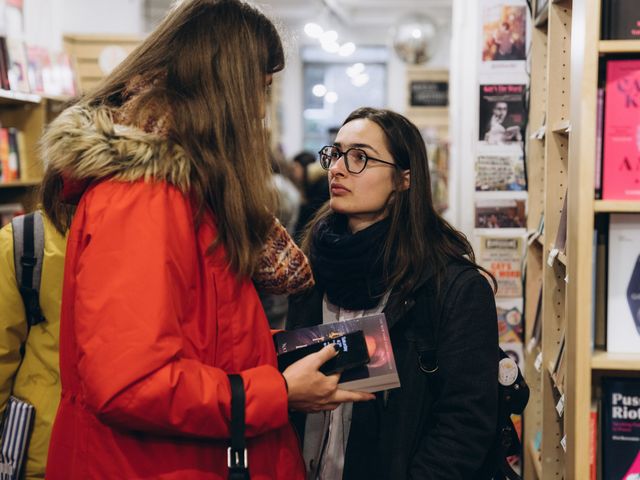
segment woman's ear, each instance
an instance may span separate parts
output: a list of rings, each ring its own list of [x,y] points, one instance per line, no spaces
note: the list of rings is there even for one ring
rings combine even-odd
[[[402,180],[401,191],[408,190],[410,187],[410,171],[409,169],[402,171]]]

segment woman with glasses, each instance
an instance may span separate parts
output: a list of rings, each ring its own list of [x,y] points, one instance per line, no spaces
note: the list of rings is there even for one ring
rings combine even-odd
[[[477,265],[469,241],[434,211],[425,144],[417,128],[403,116],[387,110],[360,108],[347,117],[333,144],[319,150],[320,162],[328,173],[331,199],[311,222],[301,245],[310,258],[317,286],[291,299],[287,328],[292,329],[385,312],[401,384],[399,388],[377,393],[375,402],[342,405],[334,411],[307,415],[296,419],[310,480],[362,479],[487,479],[492,468],[489,452],[495,436],[498,401],[498,341],[496,311],[492,287]]]
[[[280,37],[270,19],[242,0],[184,0],[176,4],[155,31],[98,87],[62,113],[51,125],[42,142],[48,163],[43,185],[43,206],[56,226],[63,231],[69,228],[60,327],[60,365],[62,395],[53,430],[46,473],[47,479],[227,479],[232,468],[236,478],[247,466],[254,479],[300,480],[306,475],[295,434],[289,422],[288,409],[319,410],[347,401],[368,400],[370,395],[337,390],[337,378],[324,376],[317,369],[337,352],[330,347],[298,362],[281,374],[277,368],[274,343],[254,285],[293,291],[308,283],[305,260],[273,216],[267,142],[263,123],[267,90],[273,75],[285,66]],[[229,449],[234,416],[248,448]],[[233,415],[235,399],[242,415]],[[277,263],[280,258],[294,259],[288,264]]]

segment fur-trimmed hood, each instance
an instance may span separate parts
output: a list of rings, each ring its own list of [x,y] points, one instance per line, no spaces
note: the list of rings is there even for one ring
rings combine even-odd
[[[174,185],[184,192],[188,191],[190,178],[191,164],[184,150],[179,146],[168,141],[165,137],[133,127],[119,124],[114,121],[114,111],[106,107],[89,108],[85,106],[76,105],[65,110],[50,124],[41,141],[41,149],[46,168],[59,172],[65,180],[87,182],[109,178],[116,180],[133,182],[141,179],[165,181]]]

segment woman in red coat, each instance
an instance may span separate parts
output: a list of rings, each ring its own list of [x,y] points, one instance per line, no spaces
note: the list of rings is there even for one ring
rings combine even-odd
[[[289,258],[287,289],[294,292],[311,281],[304,258],[291,243],[275,254],[268,245],[282,245],[283,233],[270,212],[269,168],[263,122],[266,86],[284,64],[281,42],[270,20],[240,0],[184,0],[96,91],[62,113],[49,129],[42,143],[48,165],[43,188],[44,208],[60,230],[70,228],[64,280],[60,350],[62,396],[53,431],[47,469],[47,479],[227,479],[231,392],[228,373],[240,373],[245,388],[249,468],[253,479],[303,479],[304,467],[287,411],[332,409],[344,401],[370,400],[371,395],[337,390],[337,376],[325,377],[317,368],[335,353],[328,348],[293,365],[282,374],[278,373],[272,337],[254,286],[254,279],[271,286],[282,278],[269,278],[272,258]]]

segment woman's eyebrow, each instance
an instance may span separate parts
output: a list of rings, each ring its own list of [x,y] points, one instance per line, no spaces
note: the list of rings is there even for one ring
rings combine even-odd
[[[379,154],[379,153],[375,148],[368,144],[360,143],[354,143],[356,144],[352,144],[346,145],[350,148],[361,148],[359,149],[366,148],[372,150],[374,153]],[[334,145],[339,148],[342,149],[342,144],[339,142],[334,142]]]

